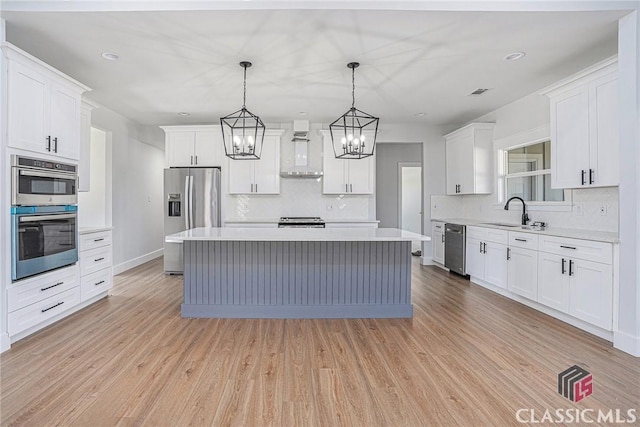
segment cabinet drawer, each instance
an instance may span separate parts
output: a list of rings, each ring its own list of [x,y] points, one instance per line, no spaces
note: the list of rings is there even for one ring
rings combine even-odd
[[[538,246],[538,236],[531,233],[513,232],[508,232],[509,240],[508,245],[512,247],[518,247],[528,249],[537,250]]]
[[[445,226],[443,222],[432,222],[432,232],[437,232],[444,233],[445,230]]]
[[[507,245],[508,241],[508,231],[499,229],[489,228],[483,227],[479,227],[467,226],[467,236],[473,238],[481,240],[484,242],[491,242],[503,244]]]
[[[10,313],[8,316],[8,329],[9,335],[14,335],[32,327],[72,308],[80,302],[80,287],[77,286],[62,293],[53,296]]]
[[[79,236],[79,250],[84,251],[100,247],[111,245],[112,241],[111,236],[111,230],[99,232],[84,234]]]
[[[111,288],[113,277],[111,268],[107,268],[81,277],[81,299],[84,301]]]
[[[111,246],[104,247],[100,247],[95,249],[80,252],[80,262],[81,276],[84,276],[106,268],[111,267]]]
[[[612,264],[612,252],[613,254],[612,244],[604,242],[600,242],[584,240],[550,236],[540,236],[538,250],[542,252],[546,252],[568,257],[581,259],[608,264]]]
[[[8,288],[8,312],[12,312],[60,293],[68,290],[78,285],[78,270],[77,266],[70,267],[26,281],[13,284]]]

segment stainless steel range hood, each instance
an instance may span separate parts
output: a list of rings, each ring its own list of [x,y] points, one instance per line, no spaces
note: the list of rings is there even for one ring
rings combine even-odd
[[[323,176],[323,172],[314,169],[309,166],[308,145],[310,140],[308,136],[309,130],[309,122],[305,120],[294,120],[293,135],[292,141],[294,145],[294,167],[289,170],[279,172],[282,178],[305,178],[316,179]]]

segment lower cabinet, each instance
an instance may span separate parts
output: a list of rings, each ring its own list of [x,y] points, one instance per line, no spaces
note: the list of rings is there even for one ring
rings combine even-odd
[[[538,255],[537,251],[533,250],[509,246],[508,257],[508,282],[507,289],[512,292],[519,295],[535,301],[537,298],[537,289],[538,285],[537,268]]]
[[[80,277],[81,299],[83,302],[111,289],[113,280],[112,265],[112,256],[111,233],[110,229],[101,231],[86,233],[80,236]]]
[[[466,271],[472,278],[479,279],[497,287],[503,288],[507,288],[507,241],[508,235],[506,231],[476,227],[467,227],[466,254]]]
[[[17,335],[62,313],[72,308],[80,302],[80,288],[78,280],[78,264],[74,265],[10,284],[7,289],[8,303],[8,332],[10,336]]]
[[[444,253],[445,241],[444,237],[445,223],[441,222],[435,222],[435,220],[432,224],[432,257],[433,261],[444,264]]]
[[[612,324],[613,277],[611,265],[541,252],[539,266],[539,277],[538,302],[589,323],[607,330],[611,330]]]

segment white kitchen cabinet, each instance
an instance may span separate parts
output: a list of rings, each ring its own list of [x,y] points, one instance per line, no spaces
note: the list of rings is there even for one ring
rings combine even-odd
[[[542,304],[555,309],[564,313],[568,313],[569,309],[570,291],[567,259],[559,255],[542,252],[538,253],[538,296],[537,301]]]
[[[579,259],[570,260],[572,273],[570,280],[570,304],[569,313],[573,316],[606,330],[612,330],[612,303],[613,295],[612,266],[608,265]]]
[[[507,289],[514,293],[535,301],[537,300],[538,277],[538,235],[522,232],[514,232],[510,231],[508,234],[508,250],[507,254],[508,264],[508,278]]]
[[[466,273],[469,274],[472,280],[483,282],[502,288],[507,288],[507,246],[508,232],[504,230],[467,226],[466,253]]]
[[[91,111],[97,105],[82,99],[81,108],[80,144],[79,149],[80,151],[78,169],[78,191],[86,192],[90,190],[91,147]]]
[[[448,195],[471,194],[489,194],[493,192],[493,179],[494,175],[493,168],[493,123],[472,123],[445,136],[446,146],[446,186]]]
[[[619,185],[618,103],[617,58],[611,58],[560,82],[542,92],[550,98],[551,126],[551,184],[552,188],[575,188]]]
[[[86,301],[101,294],[106,294],[112,286],[113,281],[112,264],[112,235],[111,230],[100,230],[93,232],[84,233],[79,236],[79,247],[80,281],[81,301]]]
[[[445,238],[444,240],[445,223],[441,222],[435,221],[432,224],[432,260],[438,263],[444,264],[444,258]]]
[[[81,104],[81,94],[90,89],[25,52],[8,43],[2,43],[2,49],[8,60],[8,84],[7,88],[8,110],[8,121],[7,142],[8,146],[37,153],[75,160],[80,158]]]
[[[331,138],[329,131],[321,131],[323,138],[323,194],[373,194],[374,190],[375,168],[375,155],[361,159],[337,159],[333,150]]]
[[[192,166],[205,167],[218,167],[222,166],[224,155],[224,148],[220,125],[202,125],[200,126],[160,126],[166,133],[165,142],[165,149],[166,163],[168,167],[188,167]]]
[[[254,160],[235,160],[227,158],[227,164],[229,188],[229,194],[279,194],[280,190],[280,138],[283,132],[282,130],[267,130],[265,134],[263,147],[260,159]]]

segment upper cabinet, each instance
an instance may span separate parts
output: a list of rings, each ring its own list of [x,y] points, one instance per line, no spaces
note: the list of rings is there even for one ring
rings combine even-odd
[[[550,121],[552,150],[551,163],[551,188],[574,188],[608,186],[619,185],[618,110],[617,59],[614,57],[597,64],[547,89],[542,93],[550,97]]]
[[[91,112],[96,106],[96,105],[86,100],[82,100],[81,105],[80,145],[79,150],[78,179],[78,191],[85,192],[90,191],[90,177],[91,155]]]
[[[2,43],[2,50],[8,61],[8,84],[7,88],[8,108],[8,146],[33,152],[75,160],[80,159],[81,106],[81,94],[90,89],[25,52],[7,43]]]
[[[222,166],[224,155],[224,150],[220,125],[204,125],[202,126],[160,126],[166,132],[165,145],[165,151],[166,163],[168,167],[188,167],[192,166],[207,167],[218,167]]]
[[[283,130],[265,130],[264,142],[260,159],[254,160],[235,160],[227,158],[227,164],[229,188],[229,194],[279,194],[280,190],[280,140]]]
[[[446,144],[446,183],[448,195],[471,194],[489,194],[493,192],[493,181],[494,177],[492,155],[493,123],[472,123],[445,136]]]
[[[371,156],[363,159],[337,159],[333,150],[330,131],[321,131],[323,138],[323,194],[373,194],[374,190],[375,168],[375,156]]]

